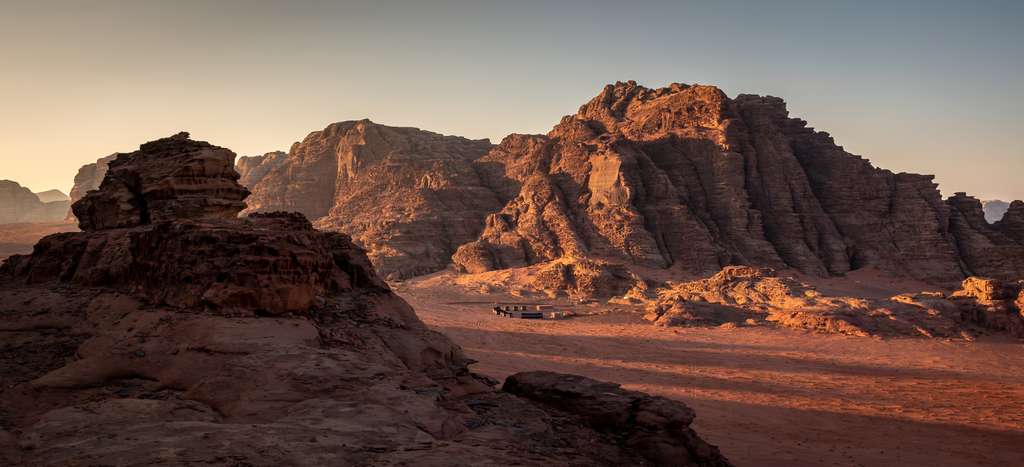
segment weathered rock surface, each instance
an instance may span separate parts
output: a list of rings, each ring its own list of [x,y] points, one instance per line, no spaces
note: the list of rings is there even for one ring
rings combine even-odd
[[[412,128],[395,128],[362,120],[335,123],[293,145],[285,158],[275,154],[240,162],[240,169],[252,191],[247,212],[286,210],[302,212],[320,229],[347,233],[366,250],[381,275],[395,280],[443,269],[459,245],[473,239],[481,232],[485,216],[499,210],[506,200],[492,188],[502,171],[492,163],[475,162],[491,148],[490,142],[441,135]]]
[[[236,162],[236,169],[240,175],[239,183],[247,187],[253,187],[260,183],[270,172],[284,164],[287,159],[287,153],[279,151],[274,151],[258,156],[239,157]]]
[[[503,165],[507,177],[520,183],[522,188],[501,211],[488,217],[480,238],[461,247],[452,259],[461,271],[474,272],[536,264],[564,257],[587,257],[627,265],[674,268],[693,274],[709,274],[734,263],[776,268],[792,267],[810,275],[834,275],[868,267],[944,285],[953,285],[972,273],[1008,278],[1019,277],[1024,263],[1024,245],[1015,237],[974,221],[975,209],[956,196],[944,202],[931,176],[889,172],[841,149],[827,133],[812,130],[804,120],[790,118],[784,102],[779,98],[743,95],[731,99],[716,87],[678,84],[652,90],[632,82],[610,85],[574,115],[566,117],[545,136],[511,135],[482,159]]]
[[[81,465],[528,465],[728,465],[727,460],[688,429],[694,413],[681,403],[617,389],[614,385],[569,376],[518,375],[503,393],[466,369],[470,361],[447,337],[429,330],[375,273],[364,252],[342,234],[317,231],[298,213],[255,214],[239,220],[234,196],[245,193],[231,167],[231,151],[178,136],[143,145],[132,157],[114,160],[100,188],[75,204],[86,230],[43,238],[30,256],[13,256],[0,267],[0,375],[0,463],[7,465],[58,466]],[[216,209],[195,199],[200,196],[223,200]],[[618,412],[636,414],[625,419],[602,418]],[[571,389],[577,397],[570,401],[560,394]]]
[[[239,176],[233,166],[235,153],[206,143],[189,140],[186,132],[174,136],[144,144],[134,153],[120,155],[109,163],[107,172],[98,190],[89,192],[71,206],[81,229],[86,231],[140,226],[175,219],[203,220],[234,219],[245,206],[243,201],[250,192],[237,183]]]
[[[1020,226],[1024,210],[1019,202],[1015,202],[1018,208],[1004,216],[1007,220],[991,225],[985,220],[982,205],[980,201],[963,193],[957,193],[947,201],[951,209],[950,226],[964,269],[974,275],[1014,280],[1024,278],[1024,244],[1020,240]]]
[[[23,187],[18,183],[10,180],[0,180],[0,224],[19,223],[43,223],[58,222],[62,219],[70,204],[67,200],[53,199],[52,193],[48,192],[43,193],[49,201],[44,201],[36,194],[27,188]]]
[[[648,304],[647,319],[661,326],[763,325],[768,324],[823,332],[863,336],[872,335],[903,335],[937,337],[960,337],[963,333],[974,329],[972,323],[963,319],[960,309],[940,292],[928,292],[900,295],[884,299],[824,295],[811,286],[791,277],[780,277],[771,269],[729,265],[710,278],[670,285],[657,291],[657,298]]]
[[[670,400],[633,391],[624,390],[617,384],[596,381],[580,376],[538,371],[511,375],[504,384],[503,391],[530,399],[559,411],[576,416],[593,429],[616,436],[621,444],[641,452],[649,461],[659,465],[727,465],[717,449],[704,443],[690,428],[695,416],[693,411]],[[684,445],[678,440],[688,440]]]
[[[960,289],[952,294],[951,298],[960,308],[964,314],[964,319],[988,329],[1006,332],[1019,337],[1024,337],[1024,281],[1002,281],[993,279],[977,277],[970,277],[964,280]]]
[[[90,191],[97,190],[104,178],[107,170],[108,164],[120,155],[116,153],[98,159],[93,163],[86,164],[79,169],[74,179],[72,188],[69,194],[71,203],[76,202],[82,198]],[[68,222],[78,222],[73,213],[69,207],[66,218]]]

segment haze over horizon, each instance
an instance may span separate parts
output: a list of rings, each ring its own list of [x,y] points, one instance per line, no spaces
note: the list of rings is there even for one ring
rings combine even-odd
[[[935,174],[945,196],[962,190],[982,199],[1023,199],[1024,189],[1017,177],[1024,172],[1024,150],[1016,139],[1024,130],[1017,106],[1024,100],[1022,53],[1024,5],[1011,1],[955,2],[783,2],[604,2],[415,2],[124,1],[38,2],[0,0],[0,57],[6,65],[0,77],[0,179],[12,179],[37,192],[57,188],[67,193],[77,168],[107,154],[135,150],[140,143],[183,131],[246,156],[287,149],[291,143],[335,121],[362,119],[497,142],[508,133],[544,133],[611,82],[633,80],[653,88],[673,82],[714,84],[732,96],[742,93],[769,94],[786,98],[791,114],[832,135],[845,148],[889,170]]]

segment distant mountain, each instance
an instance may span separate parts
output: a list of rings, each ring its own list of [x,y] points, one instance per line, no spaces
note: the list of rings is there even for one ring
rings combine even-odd
[[[488,174],[501,172],[497,165],[477,161],[493,147],[488,141],[442,135],[414,128],[389,127],[365,120],[334,123],[294,144],[287,154],[277,152],[255,157],[241,157],[236,164],[242,183],[252,191],[247,212],[299,211],[321,229],[347,233],[367,251],[378,272],[389,279],[401,279],[446,268],[456,247],[479,236],[486,215],[500,209],[506,201],[493,186],[497,181]]]
[[[118,154],[113,154],[100,158],[95,162],[82,166],[77,173],[74,179],[73,186],[69,194],[71,204],[84,197],[87,192],[98,189],[107,171],[108,164],[116,158]],[[76,222],[75,217],[69,207],[66,211],[66,220],[70,222]]]
[[[49,223],[62,221],[70,206],[69,200],[45,202],[38,196],[30,190],[11,180],[0,180],[0,224],[19,223]],[[45,192],[48,199],[53,197],[51,192]]]
[[[70,197],[62,192],[56,189],[40,192],[34,193],[42,202],[46,203],[53,202],[70,201]]]
[[[995,223],[1001,220],[1009,208],[1011,203],[1000,200],[984,200],[982,204],[985,215],[985,219],[990,223]]]

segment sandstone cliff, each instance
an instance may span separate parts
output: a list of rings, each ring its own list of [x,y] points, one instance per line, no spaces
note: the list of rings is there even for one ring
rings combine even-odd
[[[56,198],[49,192],[42,192],[48,201],[44,201],[36,194],[16,182],[8,180],[0,180],[0,224],[19,223],[49,223],[58,222],[62,220],[70,205],[69,201]]]
[[[90,191],[98,189],[105,176],[108,164],[116,158],[119,154],[115,153],[98,159],[95,162],[84,165],[78,171],[74,179],[72,188],[69,193],[70,201],[73,203],[84,197]],[[66,219],[70,222],[78,222],[69,208],[66,215]]]
[[[506,176],[521,183],[521,190],[501,211],[487,217],[481,237],[461,247],[452,259],[461,270],[474,272],[533,264],[563,258],[589,257],[629,265],[676,269],[687,273],[708,274],[733,264],[796,269],[812,275],[833,275],[867,267],[942,284],[953,284],[972,274],[1009,278],[1019,277],[1024,266],[1024,247],[1018,239],[976,222],[982,208],[955,197],[944,202],[931,176],[890,172],[844,150],[826,133],[813,130],[802,120],[790,118],[784,102],[779,98],[744,95],[731,99],[716,87],[678,84],[654,90],[630,82],[611,85],[544,136],[512,135],[482,159],[503,165]]]
[[[480,232],[486,215],[499,210],[506,200],[491,188],[502,171],[494,165],[475,161],[492,148],[488,142],[441,135],[412,128],[389,127],[363,120],[337,123],[310,134],[302,141],[294,144],[285,157],[272,153],[257,159],[245,159],[238,165],[252,193],[247,212],[290,210],[301,212],[322,229],[347,233],[366,250],[382,276],[397,279],[444,269],[458,246],[475,238]]]
[[[299,213],[263,213],[237,219],[247,190],[238,184],[231,151],[178,135],[142,145],[139,151],[114,159],[101,185],[73,205],[84,231],[46,236],[29,256],[13,256],[0,266],[0,375],[0,464],[34,466],[97,465],[539,465],[646,465],[729,466],[728,460],[689,429],[695,413],[681,403],[574,376],[549,373],[526,373],[510,376],[501,392],[486,378],[472,374],[462,350],[443,335],[429,330],[373,270],[365,253],[344,234],[318,231]]]

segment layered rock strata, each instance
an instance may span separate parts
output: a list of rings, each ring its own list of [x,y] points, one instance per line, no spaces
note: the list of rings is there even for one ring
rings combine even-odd
[[[974,219],[982,210],[956,196],[944,202],[931,176],[890,172],[842,149],[827,133],[815,131],[802,120],[790,118],[784,102],[779,98],[746,95],[730,98],[713,86],[675,84],[654,90],[630,82],[610,85],[575,114],[566,117],[546,135],[512,135],[482,159],[504,165],[506,176],[521,183],[521,191],[499,212],[488,216],[480,238],[460,247],[452,259],[462,271],[475,272],[534,264],[566,257],[589,257],[626,265],[675,268],[693,274],[710,274],[727,265],[744,264],[775,268],[793,268],[812,275],[835,275],[867,267],[945,285],[956,284],[967,275],[977,274],[1008,278],[1018,277],[1024,264],[1024,243]]]
[[[499,210],[506,200],[491,187],[500,182],[501,170],[493,164],[475,162],[491,148],[490,142],[442,135],[412,128],[389,127],[362,120],[335,123],[293,145],[285,157],[275,154],[241,161],[239,165],[252,191],[247,212],[286,210],[301,212],[321,229],[347,233],[366,251],[380,274],[391,279],[400,279],[444,269],[458,246],[475,238],[481,232],[484,216]]]
[[[681,403],[616,389],[613,385],[565,375],[516,375],[498,392],[487,378],[472,374],[461,348],[423,324],[411,308],[378,277],[365,254],[345,234],[318,232],[299,213],[268,213],[236,218],[246,191],[237,183],[230,150],[187,139],[184,134],[146,144],[130,156],[113,161],[102,184],[74,205],[85,230],[43,238],[31,255],[12,257],[0,267],[0,372],[6,376],[0,391],[0,464],[21,466],[114,465],[581,465],[654,465],[727,466],[728,461],[689,429],[694,413]],[[605,420],[600,415],[625,411],[637,416]],[[561,396],[569,384],[574,392],[571,401]]]

